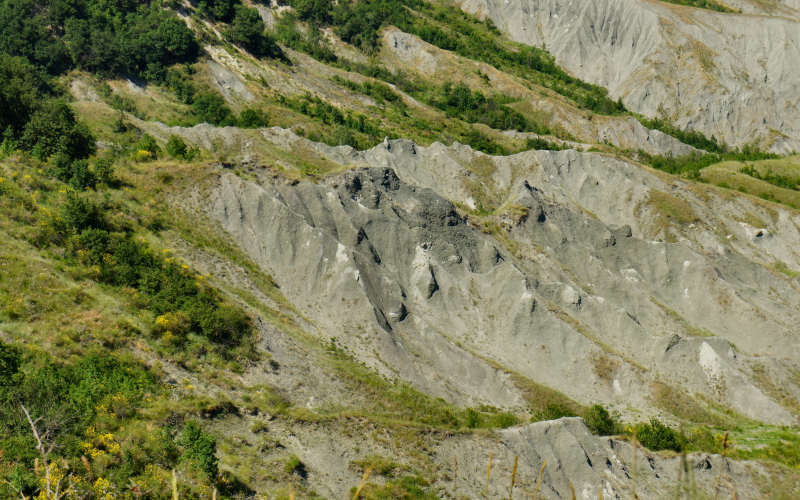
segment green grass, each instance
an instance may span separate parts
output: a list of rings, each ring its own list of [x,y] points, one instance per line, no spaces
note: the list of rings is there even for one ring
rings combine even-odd
[[[714,0],[661,0],[663,1],[675,4],[710,10],[727,13],[740,13],[740,10],[734,9],[723,3],[718,2]]]

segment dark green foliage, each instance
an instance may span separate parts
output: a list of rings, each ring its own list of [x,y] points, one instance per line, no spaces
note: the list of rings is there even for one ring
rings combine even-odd
[[[566,407],[556,403],[548,403],[544,409],[533,414],[532,421],[556,420],[565,417],[573,417],[577,415],[573,411]]]
[[[379,104],[386,103],[393,103],[403,107],[403,102],[399,95],[388,86],[382,83],[368,80],[359,83],[342,78],[337,75],[333,77],[333,81],[351,90],[370,96]]]
[[[190,320],[192,330],[213,342],[236,346],[250,330],[250,319],[244,312],[223,303],[221,298],[215,290],[199,283],[194,274],[176,263],[163,260],[154,255],[148,247],[124,233],[113,233],[101,227],[90,227],[84,229],[70,240],[70,247],[83,264],[95,267],[98,271],[97,280],[111,285],[134,288],[141,294],[142,305],[156,315],[178,312],[184,313]]]
[[[148,134],[144,134],[139,141],[136,149],[149,152],[153,158],[157,158],[161,151],[155,138]]]
[[[12,57],[6,54],[0,53],[0,131],[10,130],[12,136],[17,137],[21,134],[30,117],[38,107],[40,98],[52,94],[52,89],[43,74],[23,57]]]
[[[464,410],[464,421],[462,425],[472,429],[479,428],[505,428],[510,427],[519,423],[519,419],[513,414],[506,412],[502,412],[496,408],[492,407],[482,407],[477,409],[473,408],[468,408]]]
[[[275,33],[278,39],[287,46],[299,51],[307,53],[318,60],[327,63],[336,62],[338,58],[320,32],[319,27],[315,24],[311,24],[308,30],[304,33],[297,29],[296,23],[298,19],[290,13],[286,13],[279,18],[275,28]]]
[[[319,120],[325,124],[333,127],[333,132],[330,136],[320,139],[332,145],[346,144],[362,150],[370,147],[388,135],[372,120],[361,114],[345,112],[315,96],[306,95],[302,97],[281,97],[281,103],[294,110],[305,115]],[[362,141],[356,137],[354,133],[366,135],[368,140]]]
[[[59,155],[55,160],[55,164],[52,170],[54,176],[63,182],[67,183],[78,189],[94,188],[98,182],[94,172],[89,169],[89,162],[86,160],[71,160],[64,155]]]
[[[43,102],[40,108],[33,113],[25,127],[21,137],[21,143],[24,148],[30,150],[42,160],[56,154],[63,154],[72,159],[86,158],[95,151],[95,142],[88,129],[85,125],[77,121],[72,110],[63,100],[54,99]]]
[[[87,229],[103,227],[105,223],[101,207],[91,201],[86,197],[77,195],[76,193],[68,193],[64,204],[61,208],[60,218],[58,219],[60,232],[65,236],[73,234],[77,234]]]
[[[49,431],[65,455],[80,456],[81,452],[78,445],[85,429],[94,420],[99,403],[109,403],[114,395],[123,396],[130,404],[135,405],[147,394],[158,390],[155,378],[140,365],[108,354],[92,353],[70,364],[60,364],[42,354],[27,351],[23,357],[18,356],[22,351],[16,349],[15,360],[17,371],[11,376],[12,384],[0,385],[0,449],[5,450],[2,459],[12,461],[20,460],[30,468],[36,455],[30,429],[19,405],[24,405],[34,418],[41,418],[40,429]]]
[[[672,450],[677,452],[681,451],[686,443],[686,438],[680,433],[663,424],[659,420],[652,418],[649,423],[638,424],[635,429],[636,437],[642,445],[653,451],[664,450]]]
[[[268,116],[261,110],[250,108],[246,108],[240,113],[238,121],[238,126],[244,128],[260,128],[267,127],[269,124]]]
[[[770,170],[768,170],[764,173],[759,172],[758,170],[749,165],[744,165],[739,171],[744,174],[757,179],[762,180],[776,186],[791,190],[800,191],[800,177],[793,177],[777,174]]]
[[[58,74],[72,67],[72,59],[68,49],[61,37],[55,35],[59,32],[51,29],[52,23],[63,23],[65,17],[59,14],[51,7],[62,2],[50,2],[31,0],[1,0],[0,5],[0,52],[24,57],[35,65],[52,74]],[[63,24],[61,24],[61,30],[63,34]]]
[[[733,13],[742,12],[740,11],[729,7],[721,3],[719,3],[713,0],[662,0],[671,3],[712,10],[720,12]]]
[[[230,26],[225,33],[226,38],[231,42],[244,48],[256,57],[285,58],[285,57],[278,45],[265,31],[266,28],[260,15],[256,9],[249,8],[242,5],[237,5],[235,11],[235,16]]]
[[[501,145],[497,143],[475,128],[469,130],[461,139],[463,143],[468,145],[475,149],[491,155],[506,155],[510,152]]]
[[[192,106],[193,113],[199,122],[204,122],[220,126],[230,126],[235,125],[236,121],[234,114],[227,106],[224,100],[220,95],[213,93],[202,93],[195,96]]]
[[[218,473],[218,459],[216,456],[216,438],[202,430],[196,421],[188,421],[177,438],[178,443],[183,449],[181,459],[189,461],[200,469],[212,479],[216,477]]]
[[[586,424],[593,433],[604,436],[608,435],[612,435],[618,432],[618,428],[619,426],[615,420],[603,406],[596,404],[588,409],[583,417]]]
[[[648,119],[637,115],[638,120],[647,128],[659,130],[678,139],[684,143],[711,153],[724,153],[727,149],[725,145],[719,143],[715,137],[708,138],[703,134],[699,132],[691,130],[681,130],[662,118]]]
[[[21,353],[19,349],[13,346],[4,343],[0,340],[0,386],[4,386],[10,384],[14,375],[18,372],[21,364]]]
[[[189,80],[190,76],[183,71],[172,69],[167,71],[165,83],[168,88],[173,91],[178,99],[185,104],[192,104],[196,91],[195,89]]]
[[[425,101],[445,111],[449,116],[457,117],[470,123],[482,123],[492,128],[503,130],[510,130],[529,131],[546,134],[550,130],[536,124],[529,124],[525,117],[518,112],[504,105],[505,99],[494,96],[486,97],[481,91],[473,91],[463,83],[456,85],[446,81],[440,88],[437,93],[430,97]]]
[[[117,184],[117,180],[114,171],[113,159],[108,157],[103,158],[98,158],[94,164],[94,174],[98,182],[109,186],[113,186]]]
[[[0,52],[23,56],[49,73],[56,74],[77,67],[105,75],[124,74],[151,80],[163,80],[166,67],[179,62],[192,61],[197,57],[199,48],[190,30],[172,13],[161,8],[158,4],[143,0],[120,2],[91,2],[87,0],[58,1],[28,0],[4,0],[0,6]]]
[[[233,18],[237,6],[240,5],[240,0],[203,0],[198,3],[198,10],[203,14],[217,21],[230,22]]]
[[[534,81],[570,98],[579,106],[603,114],[616,114],[626,112],[620,101],[614,101],[609,98],[605,89],[582,81],[571,76],[557,66],[553,57],[544,50],[520,45],[514,51],[499,43],[494,32],[485,33],[485,24],[450,6],[441,6],[419,0],[404,1],[398,0],[379,0],[369,1],[341,0],[331,11],[331,23],[343,40],[369,51],[374,51],[378,44],[378,33],[383,26],[392,25],[415,35],[440,48],[453,51],[467,58],[482,61],[498,68],[507,70]],[[416,11],[422,15],[415,15],[411,10]]]
[[[217,344],[238,345],[251,330],[251,319],[242,311],[225,303],[217,291],[201,282],[191,270],[171,260],[155,255],[146,244],[137,240],[130,232],[116,231],[109,224],[103,215],[104,209],[83,196],[69,192],[61,213],[54,223],[61,240],[66,246],[69,254],[78,262],[93,269],[95,279],[106,284],[134,289],[138,292],[139,305],[156,316],[168,313],[182,313],[189,319],[191,331]]]
[[[763,152],[752,146],[746,146],[738,150],[715,154],[693,154],[680,157],[650,155],[640,149],[638,156],[640,160],[657,169],[676,175],[684,175],[693,179],[699,179],[701,169],[723,161],[753,161],[777,158],[777,155]]]
[[[300,19],[315,24],[327,24],[332,20],[331,13],[333,6],[332,0],[292,0],[291,4]]]
[[[171,157],[181,159],[185,159],[187,154],[187,147],[183,140],[179,137],[175,135],[171,135],[167,143],[165,148],[167,152]]]
[[[567,146],[563,146],[559,144],[542,139],[537,137],[538,138],[528,138],[526,141],[526,148],[529,150],[549,150],[558,151],[568,149],[570,148]]]

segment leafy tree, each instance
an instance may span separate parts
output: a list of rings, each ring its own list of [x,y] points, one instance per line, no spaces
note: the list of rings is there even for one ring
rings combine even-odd
[[[71,108],[62,99],[52,99],[44,102],[31,116],[23,131],[21,142],[25,148],[33,151],[38,157],[45,159],[55,154],[60,153],[71,159],[84,159],[96,151],[95,141],[85,124],[78,122]]]
[[[198,9],[203,13],[215,20],[226,22],[230,22],[234,15],[235,9],[241,2],[238,0],[204,0],[198,3]]]
[[[226,126],[235,124],[235,118],[232,112],[227,106],[223,98],[217,94],[211,93],[203,93],[195,96],[192,106],[193,111],[198,120],[216,125]]]
[[[229,28],[225,34],[227,39],[233,43],[241,46],[257,57],[281,58],[285,56],[274,40],[265,33],[266,27],[260,15],[256,9],[249,8],[242,5],[237,5],[235,11],[235,16]]]
[[[263,111],[251,108],[247,108],[240,113],[238,122],[238,126],[244,128],[260,128],[267,127],[269,124],[268,116]]]
[[[51,87],[46,81],[43,74],[24,57],[13,57],[0,52],[0,131],[10,130],[12,135],[16,137],[21,133],[37,106],[42,96],[51,93]]]
[[[291,3],[298,17],[303,20],[318,24],[328,24],[332,19],[331,13],[333,6],[332,0],[293,0]]]

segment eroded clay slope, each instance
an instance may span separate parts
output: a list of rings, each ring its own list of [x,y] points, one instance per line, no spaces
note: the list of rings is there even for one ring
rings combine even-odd
[[[765,422],[790,423],[796,419],[790,401],[800,395],[795,379],[800,289],[797,280],[772,269],[778,260],[788,269],[800,269],[798,214],[756,201],[665,177],[634,164],[593,153],[532,151],[509,157],[488,157],[462,145],[421,147],[407,141],[390,141],[365,152],[310,143],[282,129],[263,130],[262,138],[277,147],[312,149],[330,161],[348,168],[319,182],[289,181],[256,168],[254,180],[224,174],[210,201],[212,214],[257,263],[275,277],[285,295],[327,335],[338,338],[359,357],[386,374],[401,377],[429,393],[460,403],[485,403],[508,408],[525,408],[521,390],[510,379],[511,372],[558,390],[584,404],[601,401],[628,413],[653,414],[663,410],[656,388],[665,383]],[[759,381],[764,371],[791,396],[787,400]],[[497,206],[482,220],[479,213],[494,200]]]
[[[690,127],[738,146],[757,140],[777,153],[800,149],[800,23],[791,3],[776,5],[772,16],[760,13],[728,14],[648,0],[601,0],[589,2],[561,0],[463,0],[459,4],[468,12],[488,17],[501,29],[520,42],[545,47],[555,56],[558,62],[579,77],[607,87],[614,98],[621,97],[628,107],[649,116],[665,116],[683,127]]]

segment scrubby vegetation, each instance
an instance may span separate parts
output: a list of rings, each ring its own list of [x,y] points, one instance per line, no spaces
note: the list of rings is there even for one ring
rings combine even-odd
[[[753,161],[774,158],[778,155],[763,152],[753,147],[745,147],[738,150],[709,154],[695,154],[678,157],[650,155],[643,151],[638,151],[638,156],[646,163],[657,169],[676,175],[682,175],[694,179],[698,179],[702,169],[719,162],[726,161]]]
[[[667,2],[682,5],[728,13],[735,13],[740,11],[732,8],[722,3],[712,0],[662,0]]]
[[[51,0],[4,0],[0,6],[0,52],[23,57],[49,74],[58,74],[75,67],[105,75],[124,74],[148,80],[162,80],[169,65],[194,60],[198,54],[198,46],[192,33],[174,14],[162,8],[159,2],[136,0],[124,2],[102,2]]]
[[[369,52],[374,51],[378,44],[378,33],[384,26],[393,25],[404,31],[411,33],[440,48],[453,51],[465,57],[481,61],[522,76],[547,87],[571,99],[579,106],[603,114],[613,114],[625,112],[623,105],[608,98],[605,89],[581,81],[569,75],[556,65],[552,56],[542,49],[520,45],[510,46],[497,40],[499,34],[493,26],[480,22],[457,9],[420,0],[405,3],[398,0],[384,0],[369,2],[345,1],[335,4],[325,1],[313,2],[314,8],[309,8],[307,0],[292,1],[299,18],[315,25],[332,25],[343,40]]]

